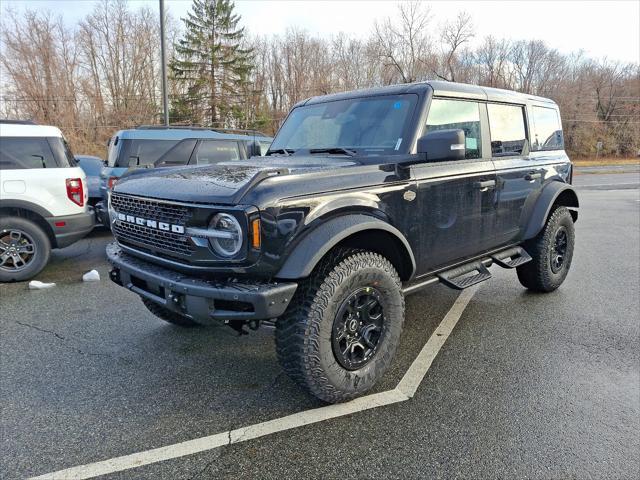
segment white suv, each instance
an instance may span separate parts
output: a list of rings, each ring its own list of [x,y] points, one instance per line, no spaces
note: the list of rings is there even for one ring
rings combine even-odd
[[[59,129],[55,127],[36,125],[31,122],[0,120],[0,282],[28,280],[38,274],[47,264],[51,249],[65,247],[85,236],[94,227],[94,216],[87,203],[88,195],[85,173],[78,167]]]

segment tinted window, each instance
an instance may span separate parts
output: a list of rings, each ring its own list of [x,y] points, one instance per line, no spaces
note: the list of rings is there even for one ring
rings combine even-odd
[[[507,156],[520,155],[524,148],[526,137],[523,107],[510,105],[488,104],[488,110],[491,138],[492,156]]]
[[[347,99],[297,107],[290,114],[271,145],[270,150],[287,149],[312,149],[342,147],[352,149],[363,155],[376,155],[382,153],[393,154],[405,153],[408,146],[407,137],[417,97],[411,93],[406,95],[382,96]]]
[[[264,156],[269,149],[271,142],[258,142],[259,147],[261,156]]]
[[[181,141],[162,156],[159,159],[155,164],[156,167],[164,167],[185,165],[188,163],[197,142],[197,139],[187,139]]]
[[[212,164],[229,161],[235,161],[240,160],[240,156],[238,142],[232,141],[206,140],[201,142],[196,152],[196,162],[198,165],[205,164]]]
[[[120,139],[116,148],[118,148],[118,154],[113,166],[118,167],[128,167],[143,166],[155,163],[158,159],[172,147],[177,144],[178,140],[167,140],[145,139],[138,140],[128,139]]]
[[[0,168],[7,169],[57,168],[58,166],[46,138],[24,137],[2,137],[0,140]]]
[[[48,140],[50,147],[58,161],[59,166],[67,167],[72,166],[76,166],[76,161],[67,142],[63,138],[57,137],[49,137]]]
[[[450,129],[460,129],[464,130],[466,138],[466,149],[465,158],[470,159],[481,158],[481,134],[479,104],[475,102],[438,99],[434,99],[431,103],[429,110],[425,132]]]
[[[532,150],[556,150],[564,148],[562,129],[558,113],[556,109],[535,106],[532,108],[533,120],[533,127]]]

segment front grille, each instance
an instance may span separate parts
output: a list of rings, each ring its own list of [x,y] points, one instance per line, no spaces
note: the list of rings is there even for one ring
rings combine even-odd
[[[119,241],[130,242],[130,241],[137,242],[152,248],[163,250],[184,255],[191,255],[193,252],[193,247],[188,238],[182,235],[164,231],[153,229],[143,226],[120,222],[113,223],[114,234]]]
[[[114,235],[120,242],[140,244],[152,249],[165,251],[170,253],[188,256],[194,252],[194,246],[188,237],[182,234],[122,221],[116,221],[112,226]],[[184,226],[191,217],[192,213],[189,207],[139,198],[115,194],[111,196],[111,207],[119,213],[170,224]]]
[[[111,202],[112,206],[116,211],[140,217],[173,224],[185,225],[187,221],[191,218],[191,212],[189,208],[185,206],[128,196],[113,193],[111,197]]]

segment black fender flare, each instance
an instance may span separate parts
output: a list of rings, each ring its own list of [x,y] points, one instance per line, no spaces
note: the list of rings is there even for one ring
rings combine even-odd
[[[553,206],[561,195],[566,196],[566,201],[562,204],[573,209],[579,208],[579,203],[577,194],[573,186],[565,182],[554,181],[545,186],[539,196],[534,206],[528,222],[524,231],[523,239],[526,240],[533,238],[541,231],[544,226]],[[577,214],[573,219],[577,219]]]
[[[362,214],[347,214],[327,220],[308,232],[289,254],[285,262],[275,276],[280,279],[296,279],[308,277],[321,259],[334,247],[343,240],[356,233],[368,230],[381,230],[389,233],[399,240],[404,247],[411,261],[412,276],[416,268],[415,258],[409,243],[403,234],[395,227],[373,216]]]

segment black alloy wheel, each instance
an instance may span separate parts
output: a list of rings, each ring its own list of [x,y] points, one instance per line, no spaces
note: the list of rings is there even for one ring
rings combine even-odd
[[[382,336],[384,332],[384,311],[381,301],[381,293],[373,287],[363,287],[352,293],[341,305],[334,321],[332,333],[332,342],[333,352],[336,359],[345,369],[356,370],[367,364],[375,355]]]
[[[550,260],[551,264],[551,270],[556,274],[561,271],[564,265],[568,246],[568,235],[565,227],[561,226],[555,233],[554,241],[551,244]]]

